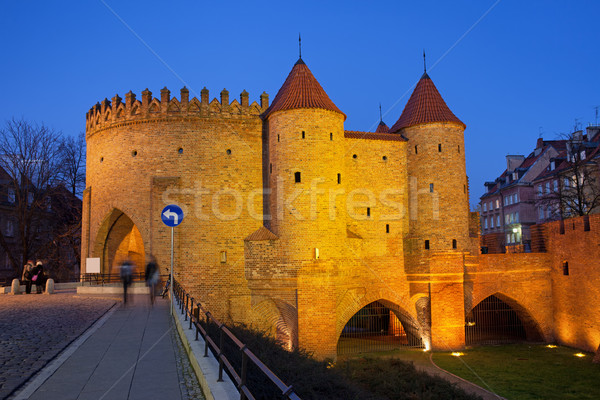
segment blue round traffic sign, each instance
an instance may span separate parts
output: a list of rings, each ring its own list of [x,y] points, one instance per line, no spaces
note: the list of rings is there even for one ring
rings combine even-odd
[[[176,205],[172,204],[167,206],[162,210],[161,215],[162,220],[164,224],[170,227],[175,227],[179,225],[183,220],[184,216],[182,209]]]

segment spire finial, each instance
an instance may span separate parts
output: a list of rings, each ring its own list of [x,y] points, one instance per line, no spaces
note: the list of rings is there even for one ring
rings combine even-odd
[[[379,104],[380,118],[380,123],[384,122],[382,120],[382,110],[381,103]]]
[[[299,59],[301,59],[301,35],[299,32]]]
[[[426,58],[425,49],[423,49],[423,55],[424,69],[424,73],[426,73]]]

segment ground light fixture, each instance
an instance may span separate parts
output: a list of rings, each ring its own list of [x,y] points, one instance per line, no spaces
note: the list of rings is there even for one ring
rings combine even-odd
[[[581,358],[586,356],[585,354],[581,353],[575,353],[574,356]]]
[[[452,354],[451,352],[452,356],[459,357],[464,355],[464,353],[462,352],[452,352]]]
[[[552,344],[549,344],[545,347],[549,348],[553,349],[551,348],[557,348],[557,346]]]

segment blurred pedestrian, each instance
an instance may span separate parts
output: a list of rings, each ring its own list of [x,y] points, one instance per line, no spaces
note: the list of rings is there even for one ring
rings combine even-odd
[[[32,260],[28,260],[24,267],[23,268],[23,272],[21,280],[25,285],[26,287],[26,291],[25,289],[26,294],[30,294],[31,293],[32,281],[34,266],[34,262]]]
[[[33,276],[31,280],[36,286],[36,290],[37,294],[41,294],[44,290],[46,279],[44,272],[43,262],[41,260],[37,260],[36,263],[35,267],[33,269]]]
[[[125,259],[122,264],[120,268],[120,274],[123,284],[123,291],[124,295],[123,300],[125,305],[127,302],[127,290],[129,285],[131,284],[133,271],[133,265],[131,261],[127,259]]]
[[[150,296],[150,300],[152,305],[154,304],[155,292],[155,287],[158,282],[159,278],[158,266],[156,260],[156,258],[152,255],[149,256],[149,261],[146,266],[145,273],[145,277],[146,283],[149,288]]]

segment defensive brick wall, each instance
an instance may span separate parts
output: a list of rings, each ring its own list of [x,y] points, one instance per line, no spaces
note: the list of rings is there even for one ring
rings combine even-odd
[[[600,307],[598,301],[600,297],[600,214],[594,214],[587,217],[578,217],[564,220],[564,230],[561,229],[561,221],[545,223],[551,257],[550,264],[553,292],[554,328],[556,339],[559,343],[589,351],[596,351],[600,343]],[[589,225],[585,222],[589,217]]]

